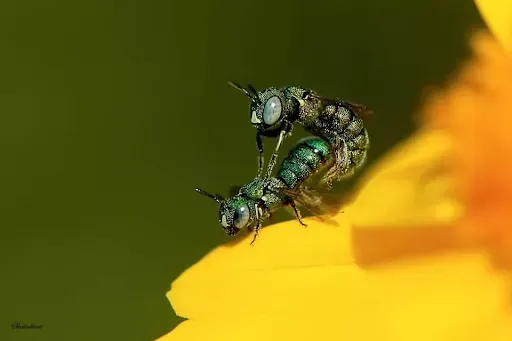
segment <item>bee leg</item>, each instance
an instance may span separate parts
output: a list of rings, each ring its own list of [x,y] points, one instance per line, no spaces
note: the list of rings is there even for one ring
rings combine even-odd
[[[258,173],[257,177],[260,178],[261,178],[263,172],[264,160],[264,152],[263,145],[262,136],[260,132],[258,132],[256,136],[256,142],[258,150]]]
[[[296,217],[302,226],[307,227],[308,225],[303,222],[301,214],[294,201],[292,200],[290,203],[290,205],[292,208],[296,216]]]
[[[254,235],[252,240],[250,244],[251,245],[253,245],[258,235],[261,228],[261,222],[262,221],[258,220],[255,228],[254,229]]]
[[[353,169],[351,169],[346,171],[341,174],[339,174],[337,180],[341,180],[344,179],[349,178],[355,174],[355,170]]]
[[[330,168],[327,173],[322,180],[322,183],[327,185],[328,189],[332,187],[332,183],[336,180],[339,180],[346,175],[344,171],[349,159],[349,155],[346,143],[343,139],[337,137],[334,144],[335,154],[335,159],[334,163]]]
[[[341,147],[342,142],[340,138],[337,137],[334,144],[335,155],[335,159],[333,164],[329,169],[325,176],[324,177],[322,182],[326,184],[329,189],[332,187],[332,184],[336,176],[336,175],[339,171],[340,165],[342,162],[342,145]]]
[[[254,235],[253,239],[250,244],[251,246],[254,243],[259,233],[259,231],[261,228],[262,217],[261,217],[260,213],[260,209],[261,209],[258,203],[255,204],[256,220],[256,225],[254,229]]]
[[[271,177],[273,169],[276,163],[278,155],[278,152],[284,139],[290,135],[292,128],[292,127],[291,123],[287,122],[286,122],[284,127],[281,131],[279,135],[278,141],[275,148],[268,165],[267,168],[266,178],[267,178]]]

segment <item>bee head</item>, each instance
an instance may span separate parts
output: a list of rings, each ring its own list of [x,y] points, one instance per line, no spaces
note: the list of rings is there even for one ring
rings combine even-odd
[[[248,227],[252,221],[253,214],[250,203],[239,195],[237,195],[228,199],[225,199],[218,195],[213,195],[200,189],[196,189],[197,192],[214,200],[220,205],[219,212],[219,220],[225,232],[230,236],[234,236],[244,228]]]
[[[292,99],[288,98],[283,90],[271,87],[258,92],[250,84],[247,89],[246,89],[232,82],[228,83],[242,92],[251,99],[250,112],[250,118],[251,122],[258,130],[263,132],[277,130],[282,126],[284,120],[290,117],[293,111],[293,104]]]
[[[245,199],[239,196],[235,196],[226,200],[220,205],[219,214],[219,220],[224,229],[227,234],[232,236],[236,234],[241,230],[249,226],[252,221],[253,214],[250,203]]]

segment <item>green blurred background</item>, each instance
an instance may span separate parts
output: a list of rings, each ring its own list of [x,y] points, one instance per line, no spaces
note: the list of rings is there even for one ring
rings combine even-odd
[[[25,0],[0,3],[0,133],[2,164],[0,169],[1,193],[1,313],[0,340],[152,340],[170,330],[179,322],[165,296],[172,280],[217,244],[227,240],[217,221],[217,205],[193,192],[196,186],[226,195],[230,185],[246,183],[256,174],[255,131],[249,123],[248,99],[227,85],[228,79],[253,84],[258,88],[296,84],[315,90],[325,96],[337,96],[373,107],[377,115],[367,124],[372,140],[369,165],[414,128],[413,113],[419,105],[423,86],[442,83],[462,58],[468,54],[466,39],[470,28],[483,25],[472,0],[349,0],[223,1],[213,2],[173,1],[97,1]],[[43,330],[10,330],[13,322],[43,324]],[[285,144],[283,151],[304,134],[296,127],[294,137]],[[336,187],[341,192],[353,183]],[[267,140],[267,150],[276,142]]]

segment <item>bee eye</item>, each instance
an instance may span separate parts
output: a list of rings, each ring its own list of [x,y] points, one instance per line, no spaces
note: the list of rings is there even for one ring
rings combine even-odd
[[[276,96],[272,96],[266,103],[264,107],[263,118],[264,122],[268,125],[272,125],[278,121],[281,116],[282,107],[281,100]]]
[[[249,221],[250,217],[250,214],[249,209],[247,205],[240,205],[236,210],[234,216],[233,222],[235,227],[239,229],[241,229],[245,227]]]

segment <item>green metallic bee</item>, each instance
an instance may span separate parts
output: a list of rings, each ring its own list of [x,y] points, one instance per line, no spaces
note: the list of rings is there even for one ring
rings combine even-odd
[[[229,84],[242,92],[251,99],[250,111],[251,123],[257,128],[256,141],[259,154],[258,159],[258,177],[262,177],[263,169],[263,149],[262,136],[269,137],[278,137],[278,141],[270,160],[267,169],[266,177],[270,177],[277,160],[278,152],[284,139],[292,134],[293,124],[297,122],[314,135],[326,139],[335,150],[335,160],[321,182],[331,187],[333,181],[337,181],[350,176],[365,163],[370,143],[368,133],[361,118],[373,112],[364,106],[337,99],[328,99],[320,97],[313,91],[294,86],[286,87],[279,89],[271,87],[259,92],[250,85],[246,89],[235,83],[229,81]]]
[[[220,205],[219,214],[219,221],[227,234],[233,236],[245,228],[255,232],[251,245],[255,241],[264,220],[270,217],[272,213],[284,206],[291,207],[300,224],[307,226],[302,220],[297,204],[303,206],[317,216],[323,215],[326,211],[323,200],[318,193],[302,185],[314,175],[320,171],[332,165],[335,160],[334,150],[328,141],[319,137],[310,137],[300,141],[292,148],[287,156],[283,161],[276,177],[256,178],[249,183],[241,187],[238,193],[230,198],[225,199],[218,195],[211,194],[200,189],[196,189],[196,191],[214,200]]]

